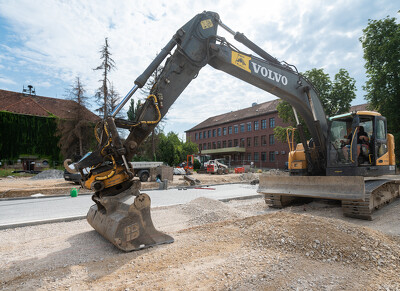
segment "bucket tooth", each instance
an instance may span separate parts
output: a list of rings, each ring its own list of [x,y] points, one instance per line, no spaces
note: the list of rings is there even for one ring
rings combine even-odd
[[[151,217],[150,206],[151,202],[150,197],[146,194],[139,192],[139,188],[136,184],[118,194],[113,196],[108,196],[102,197],[95,194],[92,198],[97,204],[91,206],[87,215],[87,221],[94,229],[118,248],[125,251],[131,251],[138,250],[161,244],[170,243],[175,242],[172,237],[155,229]]]

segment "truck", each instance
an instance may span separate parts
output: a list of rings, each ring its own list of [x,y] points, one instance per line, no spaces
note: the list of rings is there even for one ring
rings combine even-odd
[[[143,161],[139,162],[130,162],[131,168],[132,168],[131,172],[133,172],[134,176],[140,177],[139,178],[142,183],[143,182],[147,182],[150,176],[150,172],[151,168],[155,168],[159,166],[163,165],[163,162],[152,162]]]
[[[125,251],[137,250],[174,241],[172,237],[157,230],[151,220],[150,197],[140,191],[140,181],[134,179],[134,170],[128,162],[138,150],[140,145],[165,115],[176,100],[204,66],[208,65],[280,98],[286,101],[293,107],[301,143],[292,149],[289,155],[288,165],[291,176],[261,176],[258,191],[264,195],[267,203],[280,208],[293,197],[312,197],[341,200],[346,214],[368,220],[372,212],[398,197],[400,180],[395,176],[394,139],[387,131],[386,119],[377,112],[365,111],[327,118],[317,91],[309,80],[297,71],[295,66],[276,59],[250,40],[242,33],[234,31],[222,22],[218,14],[210,11],[205,11],[195,16],[180,28],[150,64],[134,82],[135,84],[112,113],[95,127],[99,148],[77,164],[78,171],[90,167],[89,174],[82,173],[82,184],[89,188],[92,183],[100,186],[91,199],[96,203],[88,210],[87,221],[92,227],[118,248]],[[165,61],[163,68],[156,78],[149,95],[133,121],[116,118],[117,114],[137,90],[145,85],[150,76]],[[359,162],[359,139],[362,125],[371,125],[369,134],[370,150],[363,162]],[[218,26],[232,34],[236,40],[252,51],[255,55],[238,50],[236,46],[217,34]],[[342,137],[341,129],[349,130],[349,141],[346,145],[347,158],[342,155],[345,151],[336,142]],[[129,134],[124,141],[120,139],[117,128],[129,129]],[[302,117],[311,136],[308,140],[297,115]]]

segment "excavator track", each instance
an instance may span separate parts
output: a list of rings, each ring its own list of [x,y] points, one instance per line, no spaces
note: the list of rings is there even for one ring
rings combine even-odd
[[[350,201],[342,200],[342,207],[344,216],[366,220],[373,220],[373,213],[377,210],[381,208],[390,203],[398,197],[399,197],[399,191],[400,181],[384,179],[380,180],[365,180],[365,201]]]
[[[373,220],[373,212],[390,203],[394,200],[399,197],[400,193],[399,189],[400,185],[400,179],[396,176],[386,176],[379,179],[375,178],[366,178],[358,176],[281,176],[261,175],[258,192],[264,194],[266,204],[270,207],[275,208],[283,208],[292,204],[300,198],[317,198],[337,200],[341,201],[344,216],[367,220]]]
[[[291,204],[297,198],[293,197],[285,196],[280,195],[266,194],[264,196],[265,202],[269,207],[274,208],[283,208]]]

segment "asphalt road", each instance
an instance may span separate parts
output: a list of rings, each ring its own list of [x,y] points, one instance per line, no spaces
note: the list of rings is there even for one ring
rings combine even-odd
[[[44,197],[0,200],[0,229],[10,228],[38,224],[79,219],[85,218],[88,210],[94,203],[91,199],[91,195],[78,195],[78,197],[63,196],[53,197]],[[238,184],[231,184],[227,185],[219,185],[202,188],[204,189],[188,188],[185,190],[174,189],[164,190],[143,190],[142,193],[147,193],[150,197],[152,201],[152,207],[157,207],[183,204],[200,197],[204,197],[219,200],[225,200],[245,198],[249,198],[260,195],[257,192],[258,185]]]

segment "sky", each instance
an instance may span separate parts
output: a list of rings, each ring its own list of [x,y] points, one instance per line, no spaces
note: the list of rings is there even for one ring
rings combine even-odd
[[[322,68],[333,79],[342,67],[356,80],[357,96],[352,105],[366,103],[362,87],[366,80],[362,48],[359,39],[369,19],[382,19],[387,16],[400,18],[398,3],[392,0],[369,1],[353,0],[322,1],[318,0],[242,1],[226,1],[210,0],[194,1],[176,0],[154,1],[123,0],[115,1],[92,0],[86,1],[62,0],[18,1],[0,0],[0,89],[21,92],[24,86],[34,85],[37,95],[58,98],[68,98],[67,92],[79,76],[86,89],[86,96],[92,98],[88,107],[93,111],[97,107],[93,98],[96,89],[100,86],[101,72],[92,70],[101,64],[99,52],[107,36],[116,68],[110,74],[110,80],[123,98],[134,85],[134,81],[146,68],[179,28],[197,14],[205,10],[217,12],[223,22],[234,31],[242,32],[251,40],[277,59],[295,65],[301,73],[314,68]],[[168,112],[164,125],[164,132],[174,131],[184,138],[184,132],[209,117],[248,107],[255,102],[260,103],[272,100],[277,97],[206,65],[200,72],[199,76],[191,82]],[[252,53],[236,42],[230,34],[219,27],[218,34],[245,52]],[[144,98],[139,91],[132,97],[136,100]],[[123,110],[128,110],[129,102]]]

